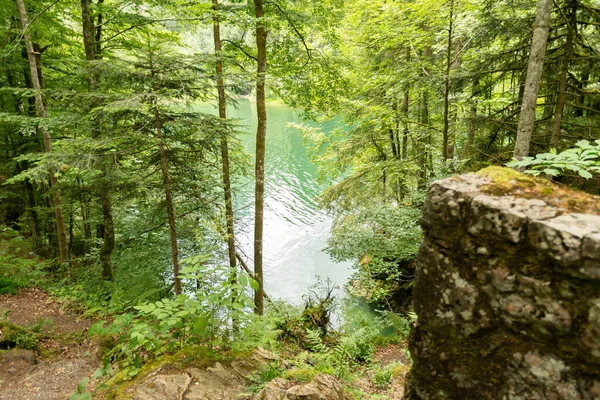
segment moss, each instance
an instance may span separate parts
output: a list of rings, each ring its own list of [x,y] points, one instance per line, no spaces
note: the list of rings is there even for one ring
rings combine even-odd
[[[143,365],[133,377],[131,375],[136,372],[134,368],[126,368],[120,371],[114,376],[105,382],[107,388],[104,396],[108,399],[116,399],[123,400],[130,399],[134,392],[135,388],[151,374],[159,370],[163,373],[174,374],[180,373],[189,367],[204,368],[214,364],[215,361],[223,361],[230,358],[231,354],[227,352],[222,352],[217,355],[206,348],[198,347],[187,347],[172,355],[165,355]]]
[[[223,351],[216,353],[204,347],[192,346],[194,347],[185,347],[172,356],[172,362],[179,367],[184,368],[188,367],[205,368],[212,365],[215,361],[224,362],[233,359],[233,355],[231,352]],[[238,358],[239,355],[235,354]]]
[[[392,373],[392,377],[393,379],[397,379],[401,377],[404,377],[409,371],[411,367],[408,365],[398,365],[393,368],[391,372]]]
[[[538,178],[522,174],[512,169],[508,168],[493,166],[481,170],[476,173],[477,175],[490,178],[491,182],[480,187],[481,192],[489,195],[498,196],[513,196],[518,198],[533,199],[542,199],[548,204],[557,208],[563,213],[575,212],[579,213],[600,214],[600,197],[559,186],[546,179]]]
[[[312,378],[319,372],[313,368],[294,368],[284,372],[285,373],[281,376],[285,379],[299,383],[311,382]]]
[[[7,349],[14,348],[18,348],[32,350],[39,350],[38,342],[40,334],[31,331],[18,325],[16,325],[6,321],[0,321],[0,348]]]
[[[164,368],[179,370],[177,367],[172,367],[173,363],[173,355],[161,357],[144,365],[134,377],[131,378],[132,368],[126,368],[120,371],[114,376],[105,382],[106,387],[105,398],[123,400],[130,399],[134,391],[133,389],[147,377],[151,373],[157,370]]]

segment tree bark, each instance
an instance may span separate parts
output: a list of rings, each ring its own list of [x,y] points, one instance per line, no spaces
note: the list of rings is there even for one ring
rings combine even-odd
[[[233,218],[233,210],[231,190],[228,144],[227,136],[223,133],[220,144],[221,150],[223,182],[225,205],[227,236],[228,252],[229,264],[231,268],[235,268],[237,264],[235,246],[235,242]],[[213,0],[213,28],[216,63],[216,76],[218,96],[219,117],[224,120],[227,118],[226,113],[226,102],[223,72],[223,67],[222,50],[220,34],[220,23],[218,14],[219,8],[219,4],[218,0]]]
[[[166,152],[164,146],[164,138],[162,134],[162,123],[157,103],[154,108],[155,118],[156,137],[158,142],[158,146],[160,157],[160,166],[163,179],[168,218],[172,257],[174,277],[174,286],[175,294],[178,295],[182,293],[181,282],[179,274],[180,268],[178,258],[178,249],[174,208],[171,189],[170,179],[168,171]]]
[[[533,28],[533,35],[531,49],[528,64],[527,74],[518,126],[514,154],[515,159],[521,159],[529,154],[531,139],[535,120],[537,101],[544,63],[546,47],[550,24],[550,20],[553,2],[552,0],[538,0],[537,13]]]
[[[264,308],[263,294],[264,290],[263,273],[263,239],[265,174],[264,167],[266,147],[266,136],[267,120],[265,100],[266,56],[266,46],[267,34],[263,19],[264,15],[263,0],[254,0],[256,23],[257,66],[256,89],[257,117],[256,154],[255,173],[255,218],[254,241],[254,273],[258,284],[258,288],[255,292],[254,301],[256,314],[262,315]]]
[[[559,143],[560,133],[566,98],[566,83],[568,71],[573,53],[573,40],[577,26],[576,14],[577,12],[577,0],[571,0],[569,7],[569,12],[568,21],[566,21],[567,36],[564,48],[564,52],[559,81],[559,90],[557,94],[557,99],[554,112],[554,119],[551,140],[550,144],[551,148],[557,148]]]
[[[110,194],[110,187],[106,181],[107,177],[106,171],[100,184],[99,196],[101,201],[101,207],[103,219],[103,244],[100,250],[100,259],[102,279],[112,281],[114,278],[114,272],[112,264],[111,256],[115,246],[115,240],[114,223],[112,215],[112,200]],[[91,0],[81,0],[83,36],[83,40],[86,59],[88,66],[88,91],[91,93],[95,91],[99,82],[99,78],[98,74],[91,70],[89,64],[98,59],[100,55],[100,51],[99,42],[101,38],[101,26],[95,28],[93,23],[94,19],[90,12],[89,8]],[[94,138],[99,135],[99,130],[95,126],[93,134]],[[99,24],[103,21],[100,13],[98,17]],[[92,99],[92,107],[95,105]],[[104,167],[108,170],[110,166]]]
[[[408,117],[409,109],[409,104],[410,100],[409,89],[406,89],[404,96],[403,106],[402,109],[404,120],[405,120],[404,125],[402,140],[401,153],[401,159],[404,160],[407,158],[408,140],[410,132],[409,127]]]
[[[593,61],[585,63],[582,69],[579,82],[580,82],[578,86],[580,93],[578,101],[579,105],[585,106],[586,101],[586,97],[584,89],[589,83],[590,76],[591,70],[593,66]],[[584,117],[584,108],[578,106],[575,111],[575,117]]]
[[[101,183],[100,196],[103,219],[103,224],[104,228],[103,237],[104,241],[99,253],[101,268],[101,272],[103,280],[110,281],[114,280],[114,274],[111,261],[111,255],[115,245],[114,225],[112,215],[112,205],[109,188],[105,182]]]
[[[447,39],[446,60],[446,64],[444,80],[444,102],[443,125],[443,144],[442,155],[444,160],[449,159],[449,129],[450,125],[449,120],[449,111],[450,103],[449,105],[450,85],[450,73],[452,65],[452,51],[454,12],[454,0],[449,0],[449,6],[450,8],[449,13],[448,34]]]
[[[23,38],[25,43],[30,69],[32,85],[35,91],[35,102],[38,117],[42,120],[46,118],[46,112],[41,90],[41,86],[38,71],[38,64],[29,33],[27,32],[28,22],[26,9],[24,4],[24,0],[16,0],[20,15],[23,31]],[[59,251],[59,262],[68,262],[68,251],[66,234],[59,185],[54,169],[51,167],[49,170],[49,177],[52,188],[52,196],[54,211],[56,222],[57,236]],[[45,152],[49,154],[52,153],[51,136],[42,123],[39,128],[43,138]]]

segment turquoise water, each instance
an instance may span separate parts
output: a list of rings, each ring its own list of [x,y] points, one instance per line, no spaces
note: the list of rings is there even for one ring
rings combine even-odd
[[[265,164],[266,180],[265,184],[264,273],[265,291],[273,298],[283,299],[298,305],[310,287],[317,282],[317,276],[341,286],[346,283],[352,272],[350,263],[335,263],[323,252],[333,219],[317,207],[315,198],[323,188],[317,181],[317,168],[309,159],[301,131],[288,124],[302,122],[297,111],[282,105],[267,105],[267,144]],[[236,212],[236,236],[243,253],[252,258],[253,228],[253,208],[254,186],[253,181],[236,185],[234,193],[234,208]],[[245,132],[240,138],[247,151],[254,155],[255,148],[256,110],[255,104],[246,100],[239,100],[236,107],[228,106],[228,118],[236,118]],[[215,110],[207,105],[202,107],[207,110]]]

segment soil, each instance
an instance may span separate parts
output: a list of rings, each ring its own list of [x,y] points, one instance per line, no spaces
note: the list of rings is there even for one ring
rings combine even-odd
[[[86,333],[92,322],[69,310],[62,304],[42,290],[35,288],[20,289],[16,295],[0,294],[0,319],[24,327],[37,336],[36,350],[14,349],[5,349],[0,354],[0,400],[63,400],[73,393],[82,379],[91,377],[94,371],[101,364],[97,357],[97,348],[87,337]]]

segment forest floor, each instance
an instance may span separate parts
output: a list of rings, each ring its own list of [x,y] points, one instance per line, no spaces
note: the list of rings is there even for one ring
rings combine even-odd
[[[92,322],[74,312],[66,310],[64,306],[41,289],[33,288],[22,288],[15,295],[7,294],[0,295],[0,400],[63,400],[76,390],[78,384],[82,379],[91,377],[95,369],[101,365],[97,355],[98,347],[85,335]]]
[[[76,391],[79,382],[89,377],[86,391],[90,392],[100,383],[92,378],[94,372],[101,364],[98,345],[88,338],[87,333],[92,321],[69,309],[68,304],[60,302],[39,288],[22,288],[15,294],[0,294],[0,400],[64,400]],[[178,392],[177,385],[189,388],[184,398],[205,398],[192,395],[211,393],[225,394],[224,386],[239,393],[247,390],[247,383],[240,374],[235,379],[234,362],[222,369],[218,363],[208,368],[180,370],[174,375],[163,371],[164,365],[149,374],[151,380],[133,389],[136,394],[133,398],[146,399],[155,397],[145,391],[156,386],[172,385]],[[388,365],[395,365],[394,373],[389,383],[381,387],[377,385],[376,372],[368,367],[356,372],[357,378],[351,385],[361,399],[402,399],[404,391],[404,378],[411,362],[406,357],[406,342],[380,346],[374,356],[375,365],[384,368]],[[164,378],[175,382],[153,382]],[[258,368],[257,364],[248,369],[247,373]],[[198,387],[198,382],[204,383]]]

